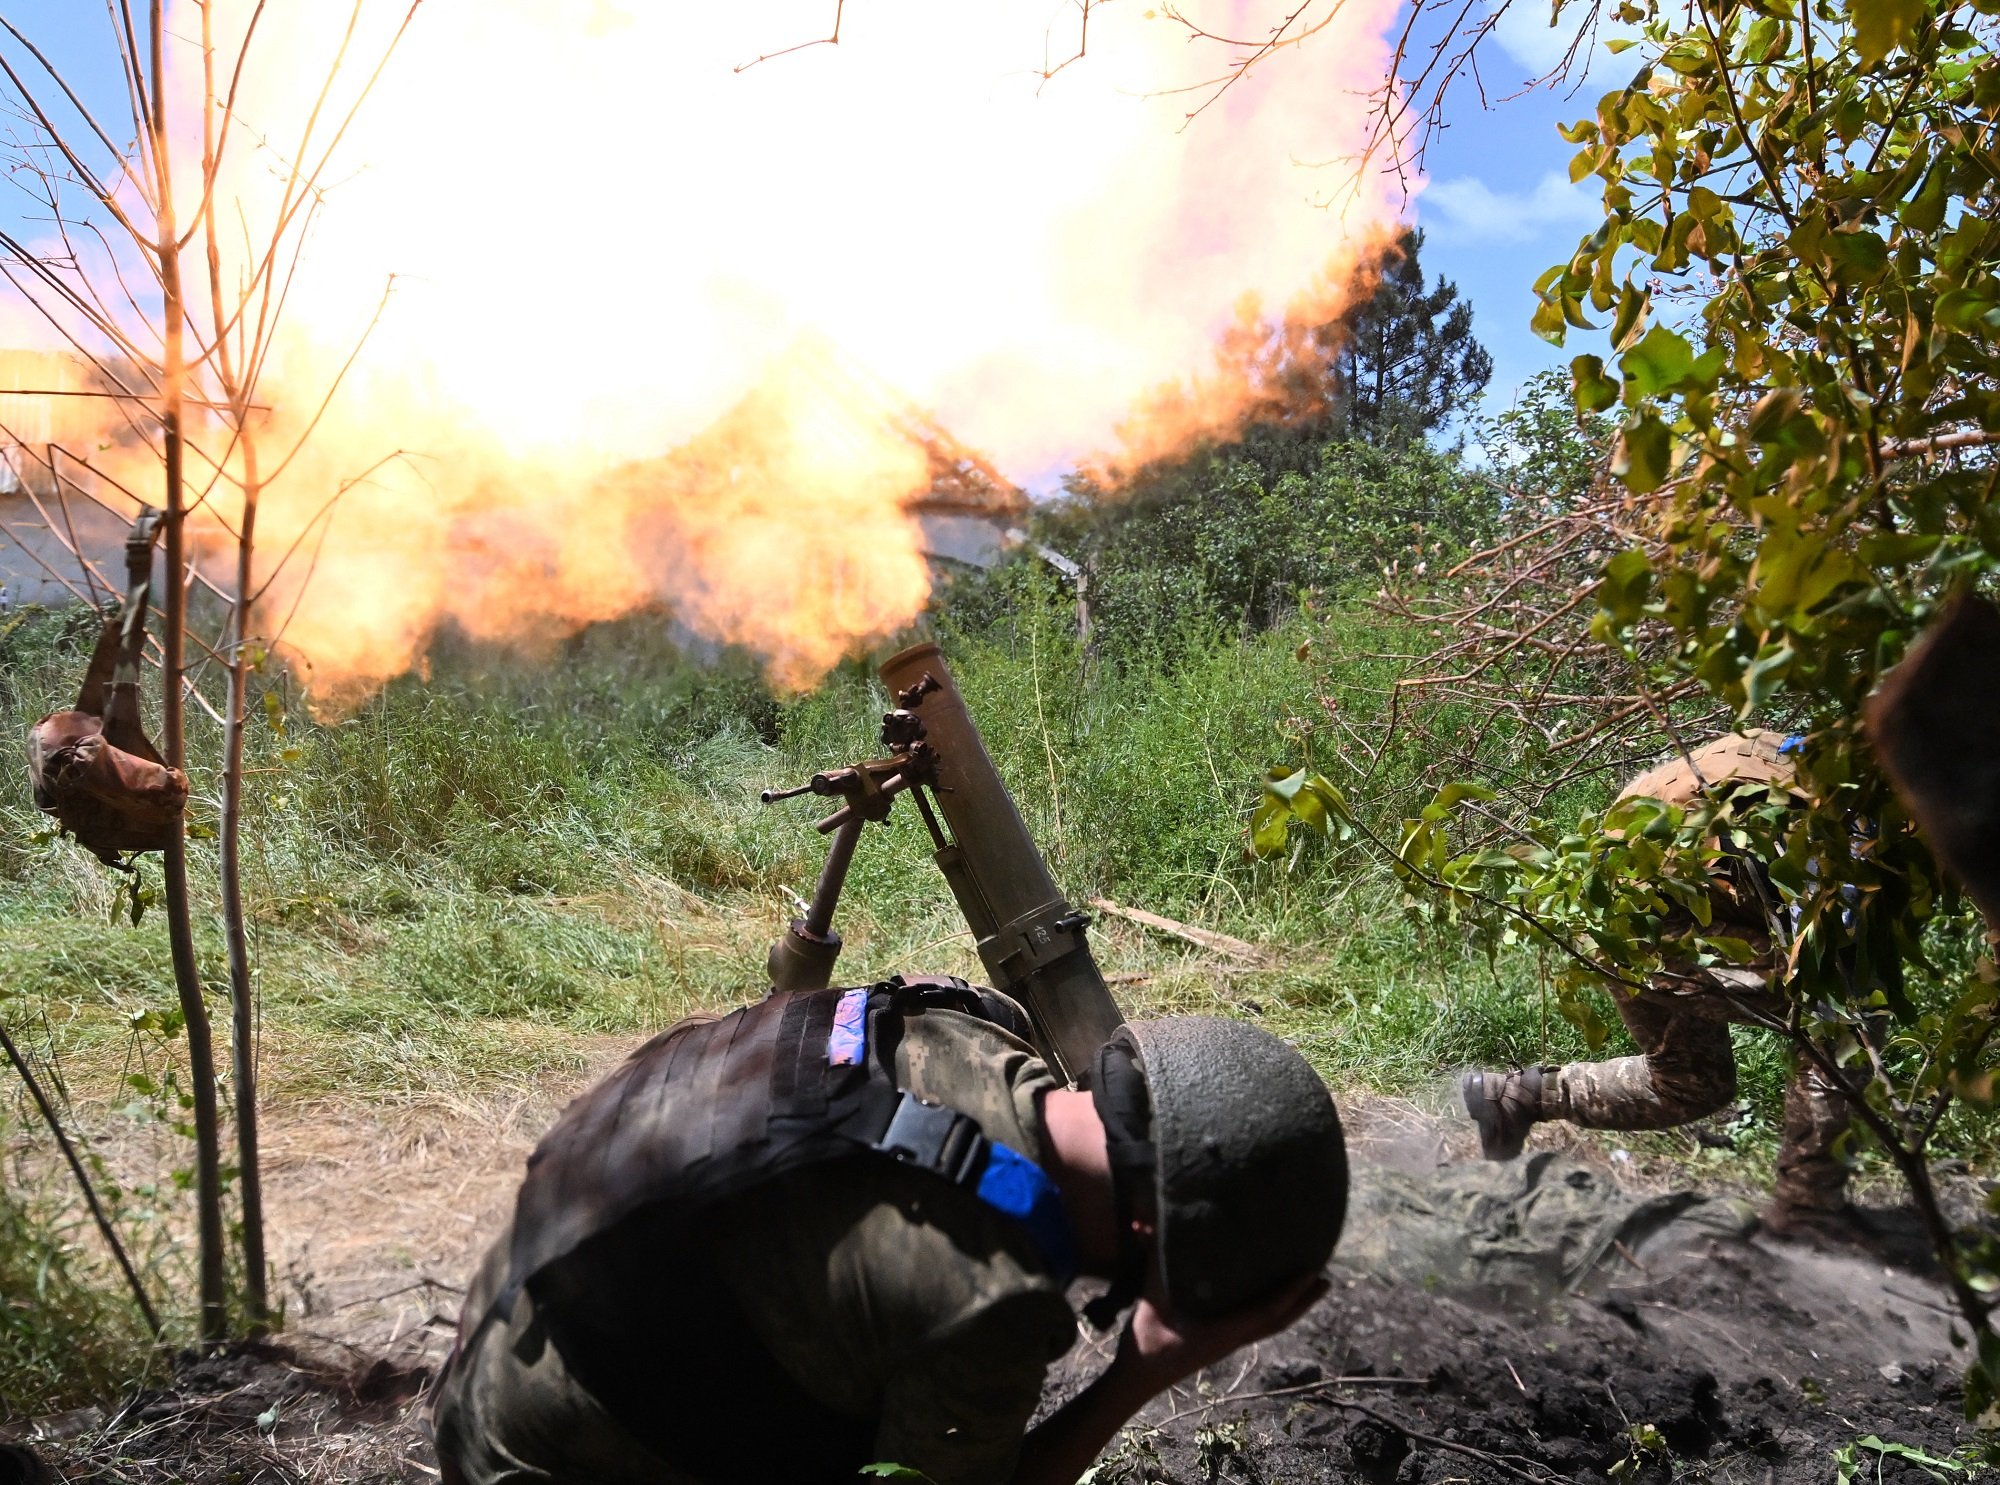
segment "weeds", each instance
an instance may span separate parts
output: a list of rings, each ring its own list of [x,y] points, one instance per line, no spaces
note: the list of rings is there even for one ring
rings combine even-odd
[[[162,1360],[135,1307],[113,1276],[88,1256],[95,1238],[88,1225],[47,1196],[22,1186],[0,1188],[0,1425],[109,1396],[159,1372]]]
[[[776,697],[734,659],[697,667],[675,654],[651,620],[594,629],[558,655],[534,663],[458,642],[436,652],[428,680],[399,680],[341,717],[312,721],[280,677],[252,740],[245,888],[263,999],[265,1092],[270,1103],[535,1091],[605,1052],[592,1038],[629,1038],[756,994],[766,945],[816,876],[823,848],[807,804],[759,805],[757,790],[874,753],[885,697],[868,669],[850,664],[806,696]],[[999,768],[1074,901],[1101,894],[1224,930],[1277,950],[1278,968],[1246,973],[1120,922],[1100,926],[1096,950],[1129,1013],[1249,1014],[1294,1039],[1337,1086],[1412,1092],[1456,1065],[1557,1060],[1586,1052],[1569,1023],[1542,1012],[1536,963],[1524,954],[1491,965],[1406,920],[1392,884],[1332,852],[1287,869],[1247,859],[1243,823],[1263,767],[1333,679],[1352,688],[1335,699],[1359,719],[1378,706],[1380,632],[1363,618],[1318,620],[1308,665],[1296,658],[1303,630],[1246,640],[1178,642],[1169,659],[1090,660],[1076,647],[1068,603],[1051,597],[942,640]],[[119,918],[121,884],[69,843],[35,839],[42,826],[18,769],[0,771],[0,975],[20,992],[8,1012],[44,1028],[77,1113],[121,1152],[119,1176],[170,1233],[181,1220],[172,1111],[153,1110],[126,1079],[177,1088],[168,1042],[142,1029],[174,1006],[163,924]],[[864,837],[840,917],[843,978],[907,971],[981,973],[918,821],[903,810]],[[95,1272],[20,1259],[7,1302],[48,1309],[49,1345],[0,1342],[0,1391],[36,1406],[144,1367],[113,1322],[97,1352],[59,1342]],[[0,717],[16,734],[74,686],[83,635],[71,614],[27,615],[0,636]],[[1755,1038],[1745,1043],[1743,1094],[1760,1129],[1776,1118],[1783,1065]],[[1423,759],[1385,759],[1356,800],[1393,819]],[[219,977],[223,951],[214,902],[195,903],[203,972]],[[61,1254],[42,1207],[6,1210]]]

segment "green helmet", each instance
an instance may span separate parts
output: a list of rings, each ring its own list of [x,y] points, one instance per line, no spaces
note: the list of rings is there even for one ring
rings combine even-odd
[[[1091,1086],[1107,1129],[1122,1228],[1140,1193],[1149,1189],[1163,1283],[1171,1310],[1197,1318],[1227,1315],[1321,1269],[1334,1249],[1344,1219],[1348,1180],[1341,1126],[1332,1098],[1322,1081],[1296,1049],[1259,1027],[1231,1019],[1187,1017],[1129,1023],[1118,1031],[1101,1053]],[[1128,1299],[1133,1286],[1129,1266],[1118,1289]]]

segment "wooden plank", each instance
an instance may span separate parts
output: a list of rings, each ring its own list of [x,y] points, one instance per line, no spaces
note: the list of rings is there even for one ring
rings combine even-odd
[[[1266,949],[1220,932],[1184,923],[1140,909],[1123,906],[1107,898],[1098,897],[1089,900],[1089,905],[1103,913],[1130,921],[1210,951],[1230,957],[1259,968],[1271,968],[1275,962],[1273,955]]]

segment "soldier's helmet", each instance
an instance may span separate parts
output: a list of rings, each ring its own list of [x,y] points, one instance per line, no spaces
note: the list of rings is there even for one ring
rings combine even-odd
[[[1767,728],[1720,735],[1635,777],[1620,791],[1619,798],[1654,798],[1685,809],[1702,796],[1730,785],[1763,785],[1795,795],[1796,772],[1791,753],[1795,740]]]
[[[1115,1182],[1122,1163],[1127,1180],[1148,1189],[1162,1279],[1170,1309],[1196,1318],[1224,1315],[1258,1301],[1323,1268],[1341,1234],[1349,1179],[1340,1122],[1329,1090],[1299,1052],[1276,1036],[1248,1023],[1218,1018],[1183,1017],[1129,1023],[1112,1038],[1099,1062],[1100,1074],[1123,1061],[1140,1079],[1125,1078],[1124,1112],[1109,1119]]]

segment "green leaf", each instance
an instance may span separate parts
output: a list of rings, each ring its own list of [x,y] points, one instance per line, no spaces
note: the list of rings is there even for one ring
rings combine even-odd
[[[1323,776],[1315,774],[1308,783],[1306,792],[1319,801],[1328,815],[1343,822],[1352,822],[1353,812],[1342,791]]]
[[[1656,489],[1667,477],[1671,454],[1671,434],[1667,426],[1649,411],[1620,431],[1609,471],[1635,493],[1644,494]]]
[[[1760,956],[1747,941],[1738,936],[1699,937],[1696,942],[1703,948],[1712,952],[1725,962],[1735,965],[1751,965],[1757,962]]]
[[[1743,681],[1746,698],[1742,713],[1746,719],[1759,710],[1777,684],[1781,681],[1796,655],[1788,641],[1764,646],[1744,672]]]
[[[1490,789],[1469,781],[1453,781],[1444,786],[1421,811],[1422,819],[1433,822],[1441,820],[1458,804],[1467,799],[1483,802],[1496,798],[1494,792]]]
[[[1645,314],[1650,302],[1650,296],[1647,291],[1635,287],[1629,279],[1623,284],[1611,332],[1611,339],[1614,350],[1626,351],[1644,323]]]
[[[1752,409],[1747,426],[1748,435],[1759,444],[1769,444],[1778,442],[1783,430],[1803,413],[1803,397],[1797,388],[1774,388],[1760,398]]]
[[[1935,1478],[1943,1478],[1935,1472],[1942,1470],[1956,1474],[1971,1472],[1970,1466],[1958,1459],[1935,1456],[1913,1446],[1885,1440],[1871,1433],[1856,1441],[1856,1446],[1889,1457],[1906,1460],[1923,1468]]]
[[[1965,331],[1972,331],[1978,327],[1996,303],[1990,294],[1967,288],[1953,288],[1940,295],[1934,309],[1934,319],[1938,324]]]
[[[1267,799],[1256,808],[1251,817],[1251,845],[1253,853],[1260,858],[1268,858],[1284,851],[1288,836],[1288,810],[1280,804]]]
[[[1568,987],[1558,987],[1557,1004],[1561,1015],[1582,1034],[1589,1049],[1593,1052],[1602,1047],[1609,1038],[1611,1027],[1598,1012],[1593,1001]]]
[[[1617,553],[1605,563],[1599,584],[1598,599],[1600,608],[1622,626],[1631,624],[1640,617],[1645,599],[1651,589],[1653,574],[1646,552],[1635,547]]]
[[[1943,223],[1950,196],[1949,171],[1940,159],[1928,172],[1917,192],[1899,211],[1899,218],[1905,227],[1923,234],[1935,233]]]
[[[1264,784],[1264,792],[1288,805],[1305,785],[1308,778],[1308,771],[1302,768],[1287,774],[1275,769],[1270,771]]]
[[[1328,821],[1325,805],[1317,792],[1309,788],[1301,791],[1293,800],[1291,806],[1292,814],[1299,824],[1322,835],[1328,831]]]
[[[1878,532],[1863,538],[1859,546],[1860,559],[1865,563],[1874,566],[1903,569],[1925,562],[1938,551],[1944,539],[1942,534],[1903,532]]]
[[[1694,367],[1694,352],[1686,339],[1664,326],[1656,325],[1623,355],[1619,365],[1640,398],[1655,396],[1675,386],[1691,373]]]
[[[1536,335],[1554,345],[1561,346],[1564,342],[1566,331],[1566,322],[1560,302],[1550,299],[1545,299],[1537,305],[1531,317],[1530,327]]]
[[[1883,239],[1870,230],[1832,233],[1827,240],[1828,249],[1857,275],[1870,280],[1880,276],[1888,266],[1888,248]]]
[[[1574,404],[1579,416],[1604,410],[1616,402],[1619,392],[1619,384],[1604,374],[1604,363],[1600,357],[1587,354],[1575,358],[1571,364]]]
[[[1863,69],[1875,67],[1896,47],[1906,44],[1924,18],[1927,10],[1924,0],[1854,0],[1850,11],[1859,63]]]

